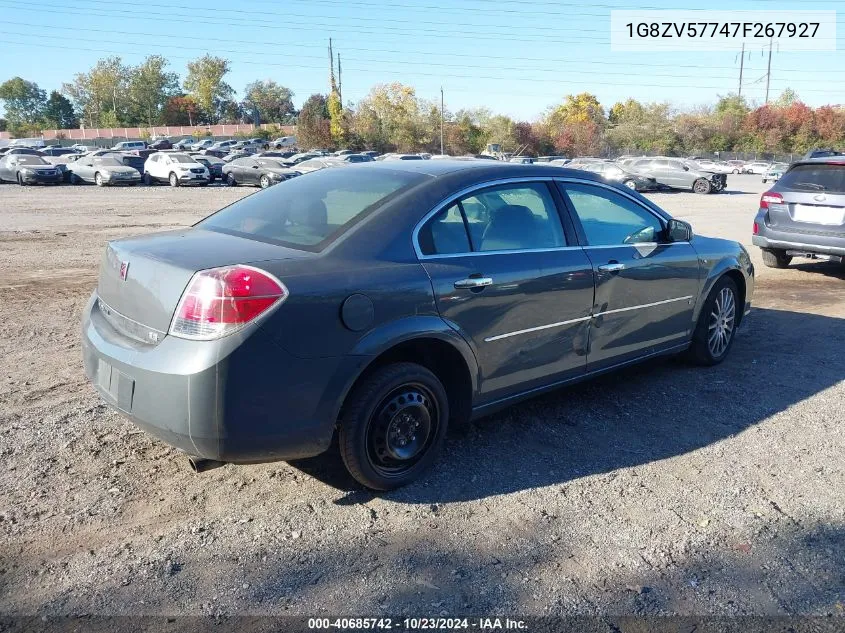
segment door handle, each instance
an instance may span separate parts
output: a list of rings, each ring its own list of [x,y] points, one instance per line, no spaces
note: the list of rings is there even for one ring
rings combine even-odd
[[[625,269],[624,263],[616,262],[612,262],[610,263],[598,266],[598,270],[602,272],[608,272],[613,273],[618,272]]]
[[[471,277],[459,280],[454,282],[454,287],[457,289],[475,289],[487,287],[493,284],[493,279],[489,277]]]

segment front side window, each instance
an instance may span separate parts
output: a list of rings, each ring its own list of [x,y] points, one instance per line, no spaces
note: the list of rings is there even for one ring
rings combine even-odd
[[[518,183],[485,189],[462,198],[437,214],[420,231],[420,249],[424,255],[453,254],[473,251],[478,252],[532,250],[566,246],[566,241],[554,201],[545,183]]]
[[[632,200],[602,187],[567,183],[565,187],[565,193],[571,207],[579,219],[590,246],[604,246],[656,242],[662,238],[663,226],[660,220],[653,214]]]

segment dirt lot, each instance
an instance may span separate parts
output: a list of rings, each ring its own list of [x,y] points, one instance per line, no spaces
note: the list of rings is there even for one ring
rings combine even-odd
[[[809,261],[779,272],[763,268],[757,248],[751,250],[759,271],[754,310],[726,363],[711,369],[692,368],[673,360],[656,362],[534,400],[452,433],[435,471],[421,483],[377,497],[355,486],[331,457],[290,465],[228,466],[200,475],[190,474],[181,455],[135,429],[101,403],[81,372],[79,314],[95,283],[96,266],[107,239],[191,223],[252,189],[173,189],[23,188],[0,185],[0,456],[0,613],[49,615],[75,613],[114,614],[491,614],[828,614],[845,616],[845,268]],[[758,177],[731,176],[727,194],[656,194],[653,199],[701,232],[750,242],[750,225],[763,187]]]

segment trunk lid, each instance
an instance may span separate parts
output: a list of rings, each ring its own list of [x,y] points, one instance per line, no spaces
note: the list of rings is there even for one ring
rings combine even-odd
[[[236,264],[255,264],[262,261],[314,257],[311,253],[204,229],[186,229],[112,241],[108,245],[100,266],[97,293],[104,306],[99,306],[106,317],[119,331],[138,340],[145,339],[147,343],[158,341],[168,329],[177,304],[193,274],[200,270]]]

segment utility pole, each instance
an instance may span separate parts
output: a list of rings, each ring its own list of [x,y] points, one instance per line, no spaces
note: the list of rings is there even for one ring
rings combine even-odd
[[[766,92],[765,103],[768,104],[769,100],[769,91],[771,72],[772,48],[772,38],[770,38],[770,48],[768,58],[768,65],[766,77]]]
[[[341,108],[343,107],[342,94],[342,77],[341,60],[340,53],[337,54],[338,74],[338,98],[340,102]]]
[[[444,153],[444,93],[441,85],[441,118],[440,135],[441,155],[445,154]]]
[[[744,41],[742,45],[742,50],[740,60],[740,68],[739,79],[738,94],[741,98],[742,84],[743,73],[744,65]]]

